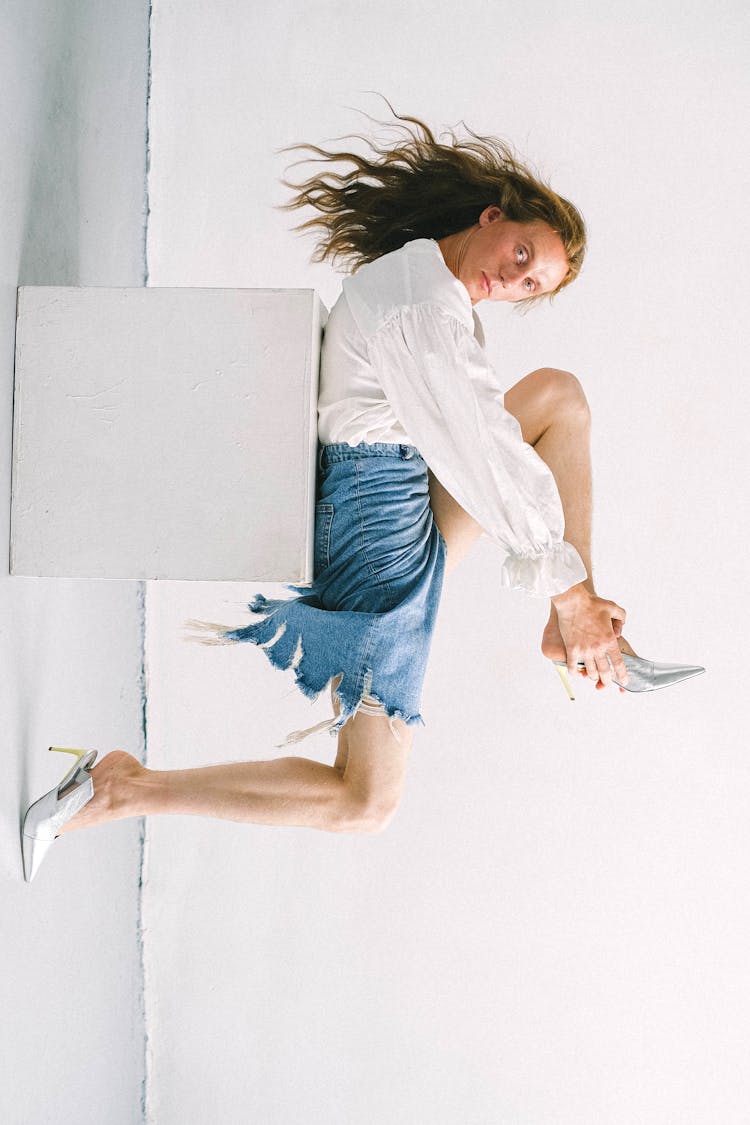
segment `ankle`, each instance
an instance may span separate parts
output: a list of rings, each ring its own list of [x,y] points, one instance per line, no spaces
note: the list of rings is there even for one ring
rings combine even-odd
[[[142,815],[140,807],[142,803],[141,794],[144,778],[149,772],[136,757],[124,751],[117,750],[106,754],[101,764],[106,768],[101,770],[98,777],[94,772],[95,793],[98,791],[106,802],[109,812],[109,819],[115,820]]]
[[[131,817],[148,815],[158,810],[163,798],[164,783],[163,778],[164,772],[148,768],[138,763],[139,769],[128,776],[124,781],[120,795],[123,811],[121,815]]]

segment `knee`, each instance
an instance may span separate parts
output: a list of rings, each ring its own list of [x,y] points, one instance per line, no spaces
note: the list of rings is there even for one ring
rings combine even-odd
[[[544,398],[547,408],[557,416],[563,413],[574,416],[580,420],[590,421],[590,408],[581,382],[573,373],[560,369],[544,367],[532,373],[538,392]]]
[[[376,834],[384,831],[393,819],[400,803],[401,792],[362,794],[349,789],[337,826],[337,831]]]

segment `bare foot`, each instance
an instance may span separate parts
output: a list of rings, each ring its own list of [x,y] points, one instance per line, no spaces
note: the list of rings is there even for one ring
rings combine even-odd
[[[142,776],[147,771],[137,759],[125,751],[115,750],[105,755],[90,770],[94,786],[94,794],[91,800],[70,819],[59,831],[58,835],[112,820],[122,819],[134,814],[128,799],[133,781]]]

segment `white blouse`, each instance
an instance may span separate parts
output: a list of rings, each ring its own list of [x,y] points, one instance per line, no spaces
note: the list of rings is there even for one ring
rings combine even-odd
[[[446,266],[438,243],[430,239],[417,239],[365,266],[343,281],[343,291],[328,317],[323,340],[318,407],[318,433],[321,444],[391,442],[415,445],[440,483],[502,549],[504,556],[500,583],[540,597],[560,593],[586,578],[586,569],[575,547],[563,540],[564,514],[554,477],[544,461],[523,440],[519,423],[503,406],[503,392],[484,352],[481,323],[474,313],[467,290]]]

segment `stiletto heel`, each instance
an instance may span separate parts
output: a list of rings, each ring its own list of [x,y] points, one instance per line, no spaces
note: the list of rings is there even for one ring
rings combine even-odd
[[[57,831],[75,815],[94,795],[93,779],[89,771],[99,752],[49,746],[50,751],[63,752],[75,755],[76,762],[55,787],[29,806],[24,816],[21,832],[24,875],[25,881],[31,882],[55,839]]]
[[[613,683],[629,692],[639,693],[664,688],[705,672],[705,667],[665,663],[659,664],[640,657],[622,653],[623,658],[628,674],[628,682],[621,684],[615,679]],[[566,674],[567,661],[552,661],[559,673],[570,699],[574,699]],[[584,662],[578,662],[577,668],[585,668]]]
[[[571,701],[574,701],[575,699],[570,686],[567,674],[567,664],[563,662],[552,661],[560,676],[561,681],[568,696]]]

